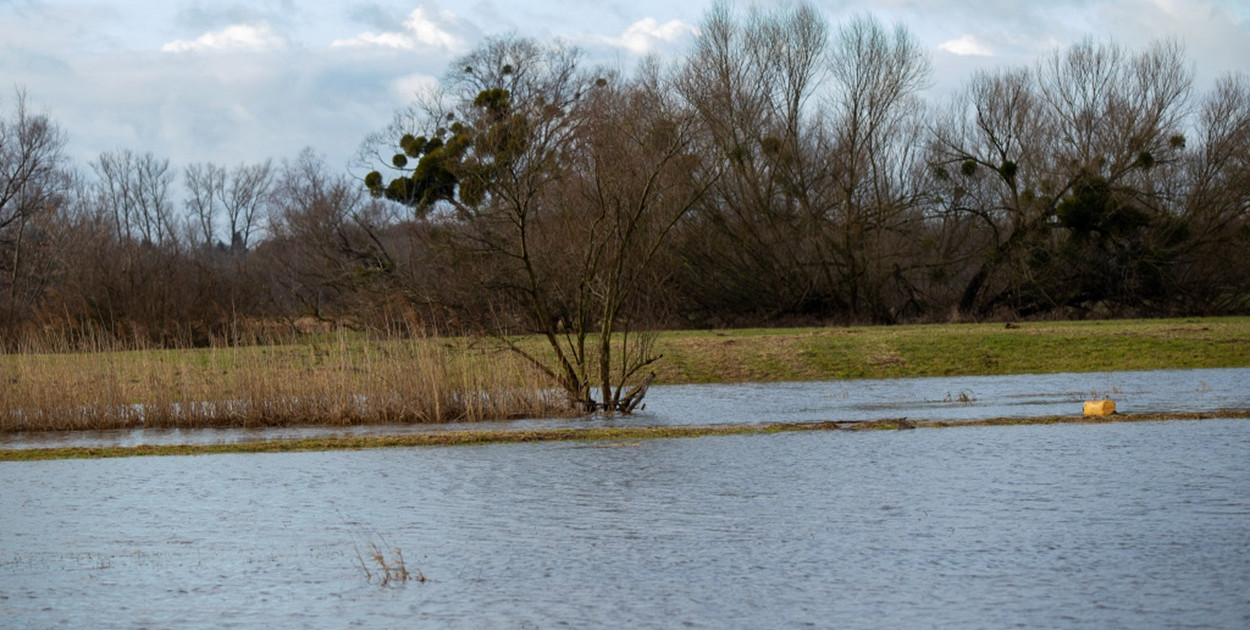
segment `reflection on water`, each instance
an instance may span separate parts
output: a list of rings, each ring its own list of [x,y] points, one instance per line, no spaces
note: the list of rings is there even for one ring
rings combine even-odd
[[[1250,615],[1250,420],[970,428],[938,431],[777,434],[648,441],[635,444],[532,444],[0,464],[0,619],[6,627],[552,627],[1066,627],[1248,627]],[[433,581],[385,588],[366,582],[353,549],[382,539]]]
[[[570,426],[625,425],[667,425],[844,421],[903,417],[926,420],[969,420],[996,417],[1019,417],[1081,414],[1083,400],[1110,397],[1122,413],[1199,412],[1250,408],[1250,368],[1096,373],[890,379],[787,383],[674,386],[654,386],[647,395],[647,408],[629,417],[577,419],[545,419],[473,424],[364,426],[343,428],[305,427],[266,429],[142,430],[0,435],[0,448],[196,443],[216,443],[338,435],[396,434],[478,428],[506,428],[525,429]]]

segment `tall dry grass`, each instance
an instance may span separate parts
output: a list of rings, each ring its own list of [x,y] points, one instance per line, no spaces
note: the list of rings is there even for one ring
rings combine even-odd
[[[346,332],[320,336],[298,344],[169,350],[124,348],[114,341],[89,340],[72,345],[56,340],[22,343],[20,352],[0,355],[0,431],[87,430],[148,427],[157,428],[245,427],[473,421],[569,414],[565,396],[544,377],[509,355],[476,350],[471,345],[450,343],[436,338],[399,336],[381,338]]]

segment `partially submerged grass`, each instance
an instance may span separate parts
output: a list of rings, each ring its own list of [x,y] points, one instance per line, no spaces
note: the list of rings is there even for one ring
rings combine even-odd
[[[179,350],[122,350],[102,344],[74,349],[47,344],[28,346],[25,352],[0,356],[0,432],[137,428],[257,427],[299,425],[341,425],[459,421],[569,415],[566,399],[545,376],[497,345],[469,338],[372,338],[357,332],[311,336],[299,344]],[[656,341],[658,383],[766,382],[834,379],[1235,367],[1250,366],[1250,317],[1190,319],[982,324],[663,332]],[[517,343],[537,356],[543,355],[543,339],[527,338]]]
[[[1250,410],[1224,410],[1212,413],[1124,414],[1096,417],[1074,416],[1056,416],[1013,418],[993,418],[970,421],[912,421],[902,418],[867,421],[834,421],[748,425],[738,424],[693,426],[566,428],[526,430],[473,430],[382,436],[332,436],[293,440],[278,440],[222,444],[44,448],[19,450],[0,449],[0,461],[21,461],[149,456],[205,455],[228,453],[262,453],[426,447],[464,446],[548,442],[586,442],[601,446],[632,446],[642,440],[839,430],[866,431],[983,426],[1006,426],[1052,424],[1096,424],[1134,422],[1250,418]]]
[[[301,345],[142,351],[97,348],[89,352],[29,352],[0,358],[0,431],[91,430],[123,428],[260,427],[269,426],[470,421],[567,414],[565,401],[548,380],[507,355],[487,355],[472,349],[450,347],[439,339],[370,339],[346,335]]]
[[[419,568],[415,568],[410,572],[406,565],[401,549],[391,546],[388,552],[385,540],[379,536],[377,541],[371,539],[366,542],[367,551],[362,553],[359,546],[354,546],[355,553],[367,581],[374,582],[383,587],[413,581],[424,583],[429,580]]]

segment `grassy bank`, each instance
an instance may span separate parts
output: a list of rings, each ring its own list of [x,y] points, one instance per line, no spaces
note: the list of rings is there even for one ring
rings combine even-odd
[[[722,425],[662,427],[576,428],[521,430],[458,431],[390,436],[336,436],[319,438],[197,445],[145,445],[121,447],[71,447],[16,450],[0,450],[0,461],[28,461],[60,459],[203,455],[229,453],[264,453],[413,447],[462,446],[493,444],[549,442],[579,442],[598,447],[639,447],[642,440],[815,431],[868,431],[986,426],[1009,426],[1051,424],[1097,424],[1135,422],[1200,420],[1218,418],[1250,418],[1250,411],[1230,411],[1211,414],[1186,413],[1170,414],[1120,414],[1099,417],[1053,416],[1030,418],[993,418],[974,421],[913,421],[890,419],[866,422],[830,422],[751,425]]]
[[[675,332],[662,333],[655,346],[666,357],[657,365],[658,383],[762,382],[808,380],[1109,371],[1234,367],[1250,366],[1250,318],[1227,318],[1021,323],[1008,328],[1002,324],[963,324],[880,327],[769,329],[726,331]]]
[[[294,345],[207,349],[128,351],[95,348],[85,352],[33,347],[27,353],[0,355],[0,432],[148,427],[243,427],[465,421],[562,414],[564,400],[539,373],[511,354],[486,341],[461,339],[374,339],[349,333],[311,338]],[[1250,318],[1152,320],[941,325],[661,332],[655,349],[665,357],[655,367],[662,384],[1100,371],[1250,366]],[[541,339],[520,341],[541,354]]]

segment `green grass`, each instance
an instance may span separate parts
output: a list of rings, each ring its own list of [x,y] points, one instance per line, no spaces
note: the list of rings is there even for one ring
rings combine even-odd
[[[1226,318],[1024,323],[1010,329],[1001,324],[964,324],[837,328],[763,329],[725,331],[678,331],[661,333],[655,347],[665,358],[657,365],[658,383],[770,382],[806,380],[1109,371],[1235,367],[1250,367],[1250,318]]]

